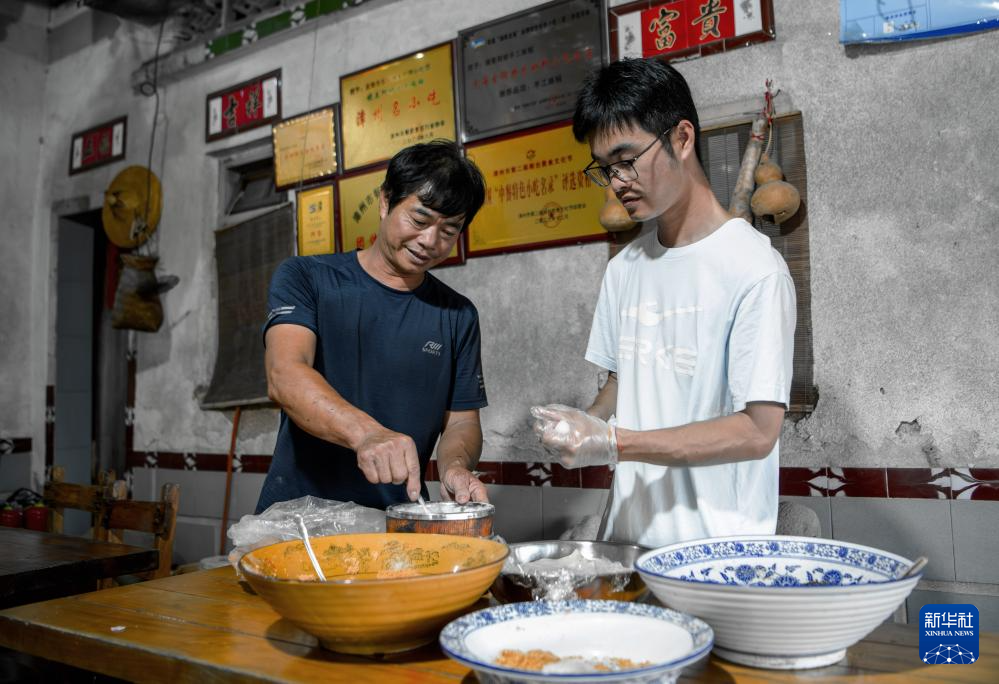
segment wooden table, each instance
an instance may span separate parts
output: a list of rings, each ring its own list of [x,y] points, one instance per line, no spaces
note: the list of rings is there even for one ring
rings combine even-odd
[[[471,670],[443,656],[435,643],[400,656],[369,658],[333,654],[318,647],[315,639],[280,618],[268,605],[237,580],[229,567],[188,574],[0,611],[0,645],[107,675],[137,681],[162,682],[284,681],[389,684],[396,682],[477,682]],[[680,682],[828,682],[854,680],[916,684],[923,682],[999,682],[999,633],[980,636],[981,657],[976,664],[958,666],[926,666],[918,660],[918,632],[914,626],[886,624],[849,650],[846,659],[836,666],[797,673],[757,670],[728,663],[712,656],[686,672]]]
[[[92,591],[97,587],[99,580],[158,568],[159,554],[157,550],[112,543],[94,541],[82,538],[18,528],[0,527],[0,609],[7,607]]]

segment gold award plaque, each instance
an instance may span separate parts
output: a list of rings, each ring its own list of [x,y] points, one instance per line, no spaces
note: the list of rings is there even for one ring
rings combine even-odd
[[[297,192],[298,223],[298,254],[302,256],[331,253],[335,251],[334,236],[334,196],[333,184]]]
[[[334,108],[330,107],[289,119],[273,126],[273,139],[275,174],[275,186],[280,189],[333,175],[337,172]]]
[[[398,151],[410,145],[438,138],[456,139],[452,61],[452,45],[447,43],[341,78],[342,140],[343,164],[345,169],[354,169],[388,160]]]
[[[487,188],[485,203],[469,228],[469,255],[476,255],[603,239],[607,236],[597,219],[604,200],[604,190],[590,181],[582,170],[591,160],[588,144],[574,141],[570,125],[558,125],[469,146],[467,153],[485,175]]]

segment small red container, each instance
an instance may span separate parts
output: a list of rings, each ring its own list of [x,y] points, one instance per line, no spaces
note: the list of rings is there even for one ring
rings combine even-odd
[[[39,531],[46,531],[48,528],[48,516],[49,510],[45,505],[38,504],[24,510],[23,519],[24,517],[23,525],[25,528]]]
[[[9,507],[5,507],[0,512],[0,526],[13,527],[22,527],[22,513],[20,509]]]

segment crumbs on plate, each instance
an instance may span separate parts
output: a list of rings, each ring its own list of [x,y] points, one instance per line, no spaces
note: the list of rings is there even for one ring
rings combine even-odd
[[[503,649],[493,663],[506,668],[530,671],[561,673],[610,672],[637,669],[650,666],[650,661],[636,662],[626,658],[587,658],[580,656],[560,657],[549,651],[541,649],[534,649],[527,651],[512,649]]]

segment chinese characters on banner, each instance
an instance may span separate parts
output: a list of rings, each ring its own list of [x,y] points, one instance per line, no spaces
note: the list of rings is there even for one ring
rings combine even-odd
[[[209,94],[207,100],[206,140],[211,141],[270,123],[280,117],[280,71],[275,71],[227,89]]]
[[[698,53],[702,47],[716,44],[722,47],[738,46],[727,42],[737,38],[754,36],[760,40],[773,39],[771,0],[677,0],[668,3],[642,2],[616,7],[611,12],[612,42],[617,46],[612,57],[616,59],[664,56],[669,57],[687,56]]]
[[[334,195],[333,185],[326,185],[317,188],[302,190],[297,193],[298,224],[298,255],[303,256],[331,253],[335,251],[334,236]]]
[[[275,169],[275,185],[279,190],[301,182],[306,182],[335,174],[337,167],[335,137],[335,107],[327,107],[315,112],[292,118],[274,126],[272,132]]]
[[[376,170],[343,178],[339,181],[339,207],[340,219],[338,228],[341,250],[345,252],[369,248],[375,244],[380,224],[379,203],[381,185],[385,178],[385,167]],[[456,263],[461,259],[460,240],[444,264]]]
[[[345,169],[354,169],[387,160],[402,148],[437,138],[456,139],[455,126],[452,63],[452,45],[448,43],[341,78],[340,85],[343,165]]]
[[[578,92],[586,75],[601,64],[604,47],[604,17],[600,0],[565,0],[520,13],[460,32],[459,70],[462,88],[462,138],[466,142],[565,118],[571,115]]]
[[[73,135],[71,141],[70,175],[123,158],[125,154],[126,130],[127,117],[122,117]]]
[[[474,255],[526,249],[538,246],[606,239],[607,235],[597,220],[604,201],[604,191],[590,181],[582,170],[591,160],[588,144],[575,142],[569,125],[562,124],[515,137],[507,137],[469,146],[467,152],[486,176],[487,190],[485,203],[469,227],[469,254]]]

